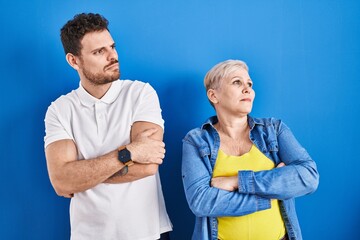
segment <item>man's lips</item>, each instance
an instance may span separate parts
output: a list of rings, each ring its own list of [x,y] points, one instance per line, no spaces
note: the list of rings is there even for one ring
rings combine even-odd
[[[112,64],[108,66],[105,67],[105,70],[110,70],[114,68],[119,68],[119,63],[115,63],[113,64]]]

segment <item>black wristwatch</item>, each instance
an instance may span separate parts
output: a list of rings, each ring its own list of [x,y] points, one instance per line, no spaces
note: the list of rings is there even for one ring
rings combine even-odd
[[[123,163],[126,167],[133,165],[134,163],[131,159],[131,155],[130,151],[125,147],[127,146],[123,146],[118,149],[118,160]]]

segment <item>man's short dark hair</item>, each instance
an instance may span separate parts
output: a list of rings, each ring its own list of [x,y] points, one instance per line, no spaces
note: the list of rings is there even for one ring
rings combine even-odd
[[[61,29],[61,39],[65,53],[65,54],[70,53],[74,54],[75,56],[79,56],[82,47],[81,45],[81,41],[86,34],[92,32],[99,31],[108,30],[108,20],[99,14],[89,13],[83,13],[75,15],[73,19],[68,21]]]

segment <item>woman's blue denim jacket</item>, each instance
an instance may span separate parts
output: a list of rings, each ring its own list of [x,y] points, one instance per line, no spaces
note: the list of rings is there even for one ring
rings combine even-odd
[[[215,115],[200,127],[190,131],[183,140],[182,175],[185,193],[190,208],[196,217],[192,240],[218,240],[217,216],[240,216],[271,208],[271,199],[279,199],[281,212],[289,239],[294,240],[301,240],[302,236],[296,213],[294,198],[300,196],[311,193],[317,189],[319,178],[316,165],[307,152],[298,142],[290,130],[282,121],[272,118],[265,119],[248,117],[248,123],[250,127],[250,139],[256,147],[277,165],[281,162],[286,163],[285,167],[256,172],[250,171],[238,171],[238,178],[239,186],[237,191],[231,192],[212,187],[210,183],[220,144],[219,134],[213,126],[218,121]]]

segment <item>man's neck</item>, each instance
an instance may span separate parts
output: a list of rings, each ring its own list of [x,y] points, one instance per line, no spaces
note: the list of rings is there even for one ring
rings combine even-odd
[[[100,99],[104,96],[111,86],[112,83],[110,83],[98,85],[92,83],[87,81],[82,81],[81,79],[81,84],[83,87],[89,94],[98,99]]]

